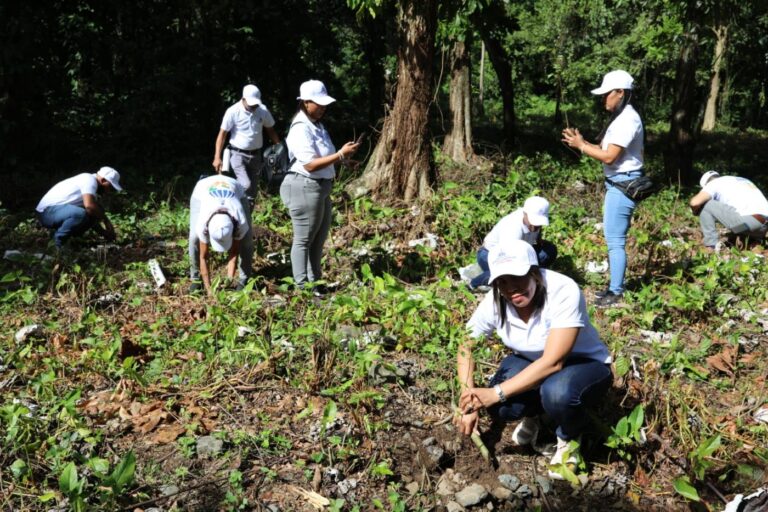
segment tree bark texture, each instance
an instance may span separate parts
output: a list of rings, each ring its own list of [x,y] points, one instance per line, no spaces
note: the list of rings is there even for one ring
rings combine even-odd
[[[437,0],[405,0],[398,5],[398,27],[400,38],[398,49],[398,78],[395,100],[391,112],[385,119],[380,138],[361,178],[352,183],[347,190],[353,198],[370,191],[376,200],[403,200],[407,202],[429,196],[435,175],[431,162],[431,150],[428,132],[428,112],[432,97],[432,72],[435,49],[435,36],[437,21]]]
[[[693,174],[693,153],[696,142],[694,124],[697,114],[695,98],[696,94],[695,74],[698,59],[699,25],[694,22],[687,32],[680,53],[677,64],[675,83],[675,96],[672,108],[669,137],[665,155],[665,170],[668,177],[680,183],[689,184],[695,182]]]
[[[723,66],[725,51],[727,46],[728,34],[728,27],[725,25],[719,25],[713,31],[716,38],[712,67],[712,74],[710,82],[710,89],[705,111],[702,127],[702,131],[707,132],[714,130],[717,120],[717,108],[721,85],[721,70]]]
[[[449,104],[452,117],[452,124],[450,130],[444,139],[443,152],[457,163],[468,164],[474,155],[472,146],[471,107],[471,87],[469,41],[457,41],[453,45],[451,59],[451,80]]]

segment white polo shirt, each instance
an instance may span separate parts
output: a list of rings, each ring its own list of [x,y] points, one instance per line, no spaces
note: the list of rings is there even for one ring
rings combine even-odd
[[[755,214],[759,214],[768,217],[768,201],[760,190],[749,180],[745,178],[733,176],[724,176],[710,180],[702,190],[707,193],[715,200],[723,203],[734,208],[741,216],[747,216]]]
[[[603,169],[606,176],[610,177],[622,173],[626,173],[642,169],[644,160],[643,147],[644,129],[639,115],[631,105],[627,105],[621,113],[609,126],[601,143],[601,148],[606,151],[611,143],[625,149],[612,165],[603,164]]]
[[[519,208],[501,219],[486,236],[484,240],[483,246],[489,251],[501,242],[509,240],[524,240],[534,245],[538,242],[541,235],[541,230],[534,232],[530,231],[523,221],[524,213],[523,209]]]
[[[45,194],[36,207],[36,211],[42,213],[48,206],[65,205],[67,204],[84,207],[83,194],[90,194],[96,196],[98,191],[98,182],[94,173],[82,173],[64,180],[56,184]]]
[[[209,240],[207,232],[207,223],[216,210],[225,209],[237,222],[237,226],[233,235],[233,239],[242,240],[248,232],[248,222],[241,201],[245,194],[243,187],[234,179],[226,176],[214,175],[198,181],[192,194],[192,200],[200,201],[200,209],[195,230],[199,240],[207,244]]]
[[[330,155],[337,152],[328,132],[320,122],[315,123],[309,119],[303,111],[299,111],[294,118],[286,140],[289,160],[296,159],[291,167],[291,171],[314,179],[333,179],[335,175],[335,168],[333,164],[311,173],[305,169],[304,165],[319,157]]]
[[[229,107],[225,113],[220,128],[228,132],[230,136],[229,140],[229,144],[240,149],[247,150],[254,150],[263,147],[263,127],[273,127],[275,123],[273,116],[263,104],[253,112],[249,112],[243,105],[241,100]]]
[[[601,341],[597,332],[590,322],[584,298],[576,282],[564,275],[550,270],[541,269],[547,292],[545,305],[529,319],[528,323],[522,322],[513,307],[507,304],[506,321],[503,326],[499,326],[499,319],[493,299],[493,292],[488,292],[466,325],[472,338],[485,338],[496,332],[506,346],[529,360],[536,360],[542,356],[550,329],[576,327],[580,328],[570,356],[589,358],[605,363],[611,363],[611,356],[605,344]]]

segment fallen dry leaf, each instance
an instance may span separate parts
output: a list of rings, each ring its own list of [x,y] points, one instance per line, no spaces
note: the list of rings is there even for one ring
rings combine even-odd
[[[159,428],[149,442],[157,444],[166,444],[175,441],[180,435],[184,433],[186,429],[181,424],[173,424],[169,425],[165,425]]]

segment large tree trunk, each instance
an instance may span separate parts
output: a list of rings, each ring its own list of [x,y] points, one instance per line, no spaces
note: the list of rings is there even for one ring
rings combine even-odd
[[[720,25],[713,29],[716,39],[712,68],[712,75],[710,83],[710,89],[705,111],[702,127],[702,131],[707,132],[714,130],[717,119],[717,107],[721,84],[721,72],[725,50],[727,45],[728,29],[727,25]]]
[[[457,163],[468,164],[474,155],[472,144],[471,107],[470,55],[469,51],[470,42],[468,33],[467,39],[463,41],[455,41],[452,51],[451,60],[451,82],[449,103],[452,116],[452,124],[449,132],[444,139],[443,152]]]
[[[699,25],[693,21],[686,34],[677,63],[675,83],[675,96],[671,114],[669,138],[665,154],[665,170],[668,178],[681,183],[691,184],[695,182],[693,174],[693,152],[696,142],[694,127],[694,123],[697,116],[697,110],[695,106],[696,86],[695,76],[698,57]]]
[[[404,0],[398,4],[398,26],[400,37],[398,52],[398,78],[395,101],[391,113],[385,119],[381,136],[362,176],[348,186],[347,191],[353,198],[371,192],[376,199],[401,199],[407,201],[426,197],[431,194],[431,186],[435,178],[431,160],[431,149],[428,134],[428,112],[432,97],[432,72],[435,48],[435,36],[437,21],[437,0]]]

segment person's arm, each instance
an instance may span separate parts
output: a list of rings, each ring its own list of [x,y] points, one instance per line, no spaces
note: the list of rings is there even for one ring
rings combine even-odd
[[[114,227],[105,212],[102,206],[98,202],[93,194],[85,193],[82,194],[83,202],[87,215],[95,219],[98,225],[99,222],[103,227],[101,231],[102,235],[109,240],[113,240],[116,236]]]
[[[615,144],[608,144],[607,150],[603,150],[599,145],[588,143],[580,133],[578,129],[570,128],[566,128],[562,133],[563,137],[562,141],[569,145],[571,148],[579,149],[581,153],[597,160],[607,165],[611,165],[620,157],[624,150],[624,148]]]
[[[535,388],[549,376],[561,370],[566,359],[574,347],[580,328],[576,327],[550,329],[542,356],[516,375],[500,384],[501,389],[506,397],[514,396]],[[461,396],[459,406],[464,412],[470,407],[474,408],[479,404],[486,408],[499,402],[499,397],[493,388],[471,388],[464,391]]]
[[[693,214],[697,216],[700,214],[702,207],[713,197],[707,192],[703,190],[697,194],[690,200],[689,205],[691,209]]]
[[[279,144],[280,140],[279,136],[273,127],[266,127],[265,125],[264,130],[265,132],[269,137],[273,144]]]
[[[320,170],[333,164],[337,163],[356,152],[359,146],[360,145],[353,142],[348,142],[337,152],[327,156],[315,158],[306,164],[304,164],[304,169],[311,173],[317,170]]]
[[[212,291],[211,286],[209,272],[208,260],[209,250],[209,245],[206,243],[201,241],[199,244],[199,260],[200,276],[202,280],[208,295],[212,295]]]
[[[234,239],[232,242],[230,249],[228,253],[227,270],[227,275],[229,279],[234,279],[237,271],[237,259],[239,254],[240,240]]]
[[[217,173],[221,173],[222,164],[222,160],[221,158],[224,147],[225,142],[229,132],[223,129],[220,129],[215,144],[215,152],[213,162],[213,167]]]

